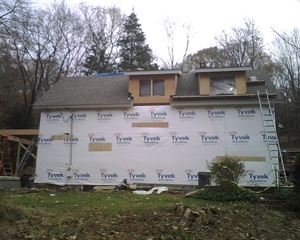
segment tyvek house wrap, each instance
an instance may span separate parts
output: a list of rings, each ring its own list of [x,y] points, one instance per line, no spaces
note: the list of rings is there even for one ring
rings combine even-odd
[[[240,181],[241,185],[254,185],[267,186],[273,183],[275,178],[269,158],[268,149],[259,106],[206,108],[197,107],[175,108],[171,106],[135,106],[128,109],[114,109],[66,111],[45,111],[41,113],[40,130],[35,183],[49,183],[61,185],[81,185],[85,184],[98,185],[117,185],[125,179],[130,183],[179,184],[198,185],[198,172],[208,172],[207,163],[219,156],[243,156],[247,175]]]

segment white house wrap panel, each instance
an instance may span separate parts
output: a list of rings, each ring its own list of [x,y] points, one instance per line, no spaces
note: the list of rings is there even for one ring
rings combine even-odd
[[[198,172],[208,172],[207,163],[218,156],[239,156],[244,158],[247,175],[239,182],[243,185],[256,185],[267,186],[273,183],[275,178],[271,163],[268,159],[268,150],[263,127],[260,110],[258,106],[236,107],[205,108],[195,107],[177,108],[170,106],[135,106],[128,109],[110,109],[42,112],[41,117],[37,165],[35,183],[51,183],[61,185],[80,185],[84,184],[97,185],[116,185],[126,179],[130,183],[179,184],[198,185]],[[134,123],[149,123],[144,127],[133,127]],[[169,123],[160,125],[150,125],[157,122]],[[54,138],[55,135],[70,137]]]

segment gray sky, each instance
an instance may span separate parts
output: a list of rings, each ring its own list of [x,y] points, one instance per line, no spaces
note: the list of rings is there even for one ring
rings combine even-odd
[[[300,1],[296,0],[66,0],[67,4],[75,6],[82,2],[92,5],[109,6],[115,6],[119,7],[128,15],[131,13],[133,8],[140,22],[142,29],[146,35],[147,41],[156,56],[167,59],[167,51],[166,34],[164,29],[163,22],[167,17],[178,20],[178,26],[176,30],[176,40],[175,45],[176,51],[175,56],[176,60],[180,61],[183,55],[185,46],[185,34],[181,24],[189,22],[192,27],[192,36],[188,53],[194,53],[201,49],[217,45],[215,42],[215,36],[220,35],[223,30],[228,31],[234,26],[238,27],[243,25],[243,18],[253,19],[257,26],[261,31],[263,35],[267,49],[275,36],[271,28],[280,32],[284,31],[289,32],[296,27],[300,27]],[[39,2],[48,3],[51,0],[35,0]]]

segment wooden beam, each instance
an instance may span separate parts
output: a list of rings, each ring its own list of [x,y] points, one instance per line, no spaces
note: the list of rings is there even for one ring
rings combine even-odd
[[[8,140],[16,142],[25,144],[29,145],[31,142],[31,140],[26,139],[14,136],[7,136]]]
[[[4,129],[0,130],[0,136],[15,135],[39,135],[39,129]]]

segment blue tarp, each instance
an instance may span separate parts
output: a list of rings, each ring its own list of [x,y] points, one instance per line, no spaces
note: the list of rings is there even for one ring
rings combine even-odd
[[[124,75],[124,72],[113,72],[109,73],[101,73],[93,74],[93,76],[111,76],[120,75]]]

